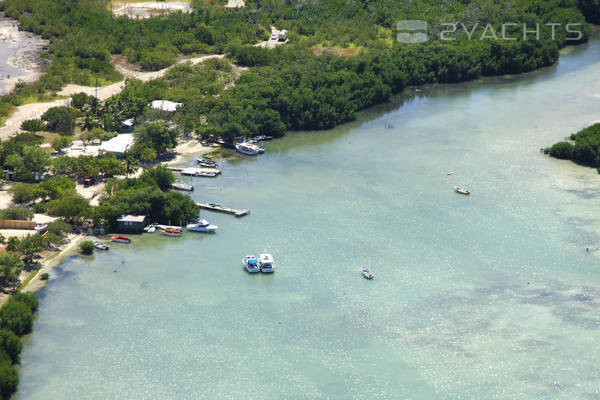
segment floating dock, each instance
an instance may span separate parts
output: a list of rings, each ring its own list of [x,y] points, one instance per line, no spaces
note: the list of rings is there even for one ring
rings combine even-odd
[[[229,214],[231,214],[237,217],[241,217],[250,214],[250,210],[239,210],[223,206],[218,204],[195,203],[202,209]]]
[[[198,177],[215,177],[221,173],[221,171],[217,169],[211,168],[197,168],[193,167],[183,168],[168,167],[169,170],[179,172],[183,175]]]

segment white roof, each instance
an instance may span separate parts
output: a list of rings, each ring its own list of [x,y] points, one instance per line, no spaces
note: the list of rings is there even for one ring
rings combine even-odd
[[[135,118],[132,118],[125,120],[120,123],[124,126],[132,127],[135,123]]]
[[[152,101],[151,106],[154,109],[159,109],[165,111],[172,112],[176,112],[177,108],[182,106],[184,104],[180,103],[176,103],[171,101],[165,100],[156,100]]]
[[[145,215],[122,215],[118,220],[117,218],[117,222],[135,222],[142,223],[145,221],[146,217]]]
[[[134,143],[134,134],[120,134],[115,137],[109,140],[102,143],[100,149],[108,152],[117,153],[123,153],[129,149]]]

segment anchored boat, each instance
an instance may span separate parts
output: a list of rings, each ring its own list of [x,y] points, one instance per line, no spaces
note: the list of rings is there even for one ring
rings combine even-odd
[[[259,255],[258,260],[259,267],[262,273],[271,273],[275,272],[275,265],[274,260],[272,255],[267,253],[264,253]]]
[[[470,191],[465,188],[461,188],[456,186],[454,186],[454,189],[457,193],[465,195],[470,195]]]
[[[258,263],[258,259],[253,255],[246,255],[242,260],[244,267],[249,273],[258,273],[260,270]]]
[[[363,275],[365,278],[370,280],[374,278],[374,275],[367,266],[363,266],[361,269],[361,271]]]

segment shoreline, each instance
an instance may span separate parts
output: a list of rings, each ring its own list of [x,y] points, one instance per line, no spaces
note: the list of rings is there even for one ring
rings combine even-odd
[[[51,276],[46,280],[41,280],[41,274],[46,273],[50,274],[53,269],[64,261],[68,257],[76,253],[77,245],[87,237],[81,234],[71,234],[68,238],[68,242],[59,249],[61,250],[50,257],[44,256],[42,260],[42,267],[36,271],[32,271],[33,277],[29,276],[24,287],[20,288],[22,292],[36,292],[45,287],[50,280]]]
[[[42,51],[48,47],[50,42],[42,37],[29,32],[20,30],[18,21],[8,17],[2,12],[0,12],[0,37],[3,40],[2,49],[4,53],[12,53],[5,60],[5,64],[13,69],[17,70],[23,76],[9,77],[4,77],[2,70],[2,65],[0,65],[0,95],[5,95],[11,93],[19,82],[32,83],[38,81],[43,74],[43,70],[44,60],[41,55]]]

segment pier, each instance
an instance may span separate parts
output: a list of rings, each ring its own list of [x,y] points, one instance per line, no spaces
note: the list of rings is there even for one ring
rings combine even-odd
[[[199,168],[191,167],[185,168],[167,167],[169,170],[181,173],[183,175],[198,177],[214,177],[218,176],[221,172],[220,170],[211,168]]]
[[[211,211],[220,212],[233,215],[237,217],[241,217],[250,214],[250,210],[239,210],[223,206],[218,204],[214,204],[196,203],[201,209],[209,210]]]

